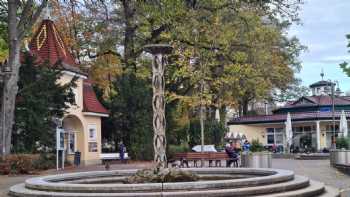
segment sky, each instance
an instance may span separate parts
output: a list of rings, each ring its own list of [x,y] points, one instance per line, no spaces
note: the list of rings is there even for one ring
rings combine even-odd
[[[304,0],[306,1],[304,5],[302,5],[302,10],[300,11],[301,25],[293,25],[288,32],[289,36],[296,36],[302,44],[308,47],[308,50],[301,55],[299,59],[302,61],[302,71],[296,75],[303,80],[303,85],[308,86],[313,83],[321,80],[320,73],[323,68],[325,75],[324,79],[337,80],[342,91],[345,92],[350,91],[350,77],[343,73],[339,65],[339,64],[347,60],[350,64],[350,54],[347,47],[348,42],[345,36],[350,33],[350,21],[349,17],[350,5],[350,0]]]

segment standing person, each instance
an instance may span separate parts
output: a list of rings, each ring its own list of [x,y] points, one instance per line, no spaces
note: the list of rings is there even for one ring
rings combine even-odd
[[[121,163],[124,163],[125,162],[125,158],[124,155],[125,157],[126,148],[122,141],[121,141],[119,145],[119,151]]]
[[[272,152],[275,153],[276,153],[277,149],[276,144],[273,144],[272,147]]]
[[[243,145],[243,151],[245,152],[249,152],[250,150],[250,146],[251,146],[248,140],[245,140],[244,144]]]

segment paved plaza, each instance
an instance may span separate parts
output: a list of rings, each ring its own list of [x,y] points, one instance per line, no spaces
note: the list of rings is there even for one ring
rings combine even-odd
[[[344,174],[330,167],[328,160],[303,160],[281,159],[273,159],[273,167],[275,168],[293,170],[296,174],[306,176],[311,179],[323,182],[328,185],[342,189],[350,188],[350,176]],[[26,179],[35,176],[40,176],[38,175],[28,175],[24,176],[0,176],[0,197],[6,196],[9,187],[15,184],[23,182]],[[135,162],[137,163],[125,164],[116,164],[111,166],[111,170],[120,169],[137,169],[149,167],[153,165],[149,162]],[[77,168],[69,168],[63,171],[57,172],[60,173],[76,172],[85,171],[100,170],[104,170],[104,166],[101,165],[97,166],[92,166]],[[48,170],[39,175],[57,174],[56,170]]]
[[[350,176],[343,173],[335,169],[330,167],[329,160],[303,160],[281,159],[273,159],[272,165],[274,169],[275,168],[291,170],[295,172],[295,174],[306,176],[314,180],[322,182],[326,184],[337,188],[344,189],[350,188]]]

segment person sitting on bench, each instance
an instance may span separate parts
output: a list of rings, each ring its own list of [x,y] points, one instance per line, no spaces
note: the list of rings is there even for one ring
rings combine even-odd
[[[226,167],[231,167],[232,162],[234,165],[234,167],[238,167],[238,153],[229,145],[231,144],[227,144],[225,148],[225,152],[226,152],[230,159],[226,162]]]

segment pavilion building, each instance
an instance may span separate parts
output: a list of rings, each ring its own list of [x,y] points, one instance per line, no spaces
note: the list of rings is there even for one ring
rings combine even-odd
[[[335,136],[342,135],[339,131],[339,122],[342,111],[344,110],[348,121],[350,117],[350,96],[342,96],[339,88],[334,92],[334,100],[331,93],[332,87],[335,87],[335,84],[331,82],[323,80],[323,74],[321,74],[322,80],[310,85],[312,96],[305,96],[298,99],[296,101],[288,102],[283,106],[274,110],[271,115],[242,116],[231,119],[228,123],[229,129],[228,137],[239,134],[246,137],[250,141],[254,139],[257,139],[266,146],[283,146],[285,142],[285,123],[287,118],[287,114],[290,113],[292,122],[293,137],[292,142],[293,147],[302,150],[311,148],[315,151],[319,151],[325,148],[330,149],[332,142],[332,137],[335,130]],[[335,128],[333,131],[333,101],[334,103],[334,110]]]
[[[108,112],[98,100],[94,91],[91,83],[88,79],[88,75],[81,71],[73,56],[69,51],[53,21],[49,18],[44,19],[34,35],[29,45],[29,52],[37,58],[38,63],[48,62],[48,66],[57,68],[61,70],[62,75],[58,82],[58,83],[63,84],[70,82],[75,77],[77,78],[76,83],[77,86],[74,88],[75,98],[75,105],[73,105],[69,108],[61,121],[62,122],[63,136],[61,140],[62,149],[65,153],[67,161],[73,161],[75,151],[81,152],[81,164],[95,164],[100,162],[101,144],[101,117],[108,117]],[[51,137],[56,140],[56,135]]]

